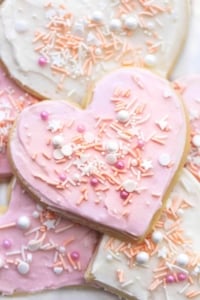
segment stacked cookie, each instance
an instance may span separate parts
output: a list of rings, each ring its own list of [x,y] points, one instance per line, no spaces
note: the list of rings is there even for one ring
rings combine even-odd
[[[1,150],[2,162],[1,173],[4,178],[13,173],[18,180],[12,183],[11,201],[7,214],[0,219],[1,238],[0,267],[2,277],[0,286],[3,294],[30,293],[72,285],[97,285],[128,299],[181,299],[194,298],[200,296],[199,281],[199,244],[197,240],[197,230],[199,219],[196,201],[200,185],[193,175],[199,180],[198,161],[200,141],[198,127],[199,111],[198,86],[199,78],[181,79],[172,84],[165,77],[172,67],[181,49],[187,27],[188,11],[187,1],[117,1],[103,1],[96,3],[81,1],[74,3],[62,0],[56,1],[4,0],[0,9],[0,35],[3,42],[0,48],[0,54],[3,65],[22,90],[2,71],[2,101],[0,114],[2,121]],[[190,141],[188,111],[192,123],[191,138],[191,150],[188,155]],[[14,125],[14,118],[23,108]],[[25,90],[34,95],[29,97]]]

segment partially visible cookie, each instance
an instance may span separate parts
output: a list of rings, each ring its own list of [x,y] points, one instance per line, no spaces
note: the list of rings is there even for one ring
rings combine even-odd
[[[199,183],[188,170],[184,169],[179,180],[169,198],[166,208],[163,212],[152,233],[141,243],[126,243],[108,236],[104,236],[86,274],[86,278],[91,282],[96,283],[113,292],[128,299],[141,300],[156,300],[160,299],[175,300],[186,300],[193,299],[195,300],[200,298],[200,241],[199,237],[200,219],[200,187]]]
[[[189,113],[190,122],[191,126],[191,135],[190,140],[191,148],[189,154],[187,158],[186,166],[195,177],[200,181],[200,74],[195,74],[197,75],[192,75],[188,76],[178,79],[174,82],[174,86],[176,90],[180,93],[184,101],[186,106]]]
[[[188,0],[167,0],[163,1],[157,0],[152,1],[140,0],[106,0],[96,1],[92,0],[80,1],[58,0],[4,0],[0,10],[0,44],[1,59],[12,76],[35,95],[48,99],[68,99],[83,106],[87,98],[87,92],[96,81],[111,71],[124,66],[139,66],[149,68],[164,76],[170,72],[180,51],[187,32],[189,18],[188,7]]]
[[[28,196],[18,183],[13,184],[10,204],[7,213],[0,218],[0,292],[4,295],[12,295],[18,293],[32,293],[45,290],[76,285],[84,285],[84,280],[83,275],[89,262],[96,245],[98,236],[94,231],[76,224],[64,219],[57,214],[38,204]]]
[[[8,135],[17,115],[23,108],[32,104],[38,101],[29,95],[24,91],[18,87],[12,79],[8,77],[0,65],[0,179],[5,179],[10,177],[12,173],[8,160],[7,155],[7,151]]]
[[[149,229],[165,203],[169,191],[175,183],[179,171],[185,160],[188,141],[187,120],[182,102],[171,86],[169,82],[147,70],[134,68],[124,68],[105,76],[95,87],[90,105],[84,110],[72,106],[65,101],[43,101],[24,110],[20,115],[10,136],[10,156],[16,176],[20,179],[26,189],[34,195],[37,199],[62,213],[72,220],[92,227],[103,232],[108,232],[122,238],[142,238]]]

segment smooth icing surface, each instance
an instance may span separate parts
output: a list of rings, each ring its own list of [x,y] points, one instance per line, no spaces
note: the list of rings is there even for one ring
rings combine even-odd
[[[8,135],[11,128],[16,117],[21,110],[25,107],[36,102],[36,99],[30,96],[19,88],[5,73],[0,66],[0,177],[7,177],[11,176],[11,170],[10,165],[7,158],[7,149]]]
[[[14,293],[31,293],[51,289],[75,285],[80,285],[84,284],[83,275],[95,248],[97,240],[97,235],[94,231],[61,218],[58,214],[54,213],[39,205],[24,192],[18,183],[15,183],[12,190],[11,199],[7,213],[0,218],[0,292],[4,295],[11,295]]]
[[[191,133],[190,140],[191,148],[189,154],[187,158],[186,166],[195,177],[200,181],[200,76],[198,73],[197,75],[193,75],[181,78],[175,81],[174,84],[175,87],[181,95],[185,103],[187,109],[189,113],[190,122],[191,126]]]
[[[0,38],[2,42],[0,46],[1,58],[11,74],[24,85],[43,98],[58,99],[69,99],[83,105],[88,91],[96,80],[113,70],[122,66],[140,66],[149,68],[163,75],[167,74],[172,67],[178,55],[187,31],[188,15],[188,0],[167,0],[163,1],[155,0],[151,1],[141,0],[134,1],[128,0],[103,0],[99,1],[87,0],[74,1],[60,0],[36,0],[4,0],[0,12]]]
[[[169,198],[166,209],[163,212],[152,233],[145,239],[143,243],[125,243],[105,235],[101,242],[92,264],[87,273],[94,281],[108,288],[133,299],[144,300],[155,300],[162,299],[171,300],[200,299],[200,285],[199,281],[200,271],[200,242],[199,238],[200,216],[199,203],[200,187],[199,183],[186,168],[182,173],[180,178]]]
[[[75,215],[81,220],[86,219],[90,221],[87,225],[92,226],[91,222],[106,226],[107,230],[115,231],[130,237],[139,237],[144,235],[147,230],[154,215],[162,206],[163,196],[166,192],[181,160],[185,146],[187,128],[181,101],[168,82],[148,71],[129,68],[131,69],[122,69],[109,75],[99,82],[95,88],[91,105],[84,111],[71,106],[65,102],[47,101],[32,106],[21,113],[10,141],[10,151],[16,172],[29,189],[43,202],[53,207],[68,213],[69,218]]]

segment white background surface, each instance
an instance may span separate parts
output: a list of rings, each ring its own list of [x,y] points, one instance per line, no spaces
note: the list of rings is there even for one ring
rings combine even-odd
[[[200,73],[200,0],[192,0],[192,12],[191,10],[192,17],[191,21],[188,35],[184,49],[172,74],[171,78],[173,79],[195,73]],[[118,298],[103,291],[91,289],[71,288],[69,289],[64,289],[57,291],[43,292],[45,293],[34,295],[29,296],[24,296],[6,297],[7,299],[24,300],[28,298],[28,300],[64,300],[115,300]],[[2,183],[0,185],[0,205],[6,204],[6,184]],[[5,299],[5,298],[0,296],[0,300]]]

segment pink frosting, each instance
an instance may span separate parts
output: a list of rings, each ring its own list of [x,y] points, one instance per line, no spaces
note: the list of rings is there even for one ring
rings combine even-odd
[[[191,133],[190,140],[191,148],[189,154],[187,158],[186,166],[195,177],[200,181],[200,74],[191,75],[190,76],[181,78],[174,82],[175,87],[181,94],[186,106],[189,113],[190,122],[191,126]]]
[[[24,107],[36,102],[36,99],[30,96],[18,87],[16,85],[4,72],[0,66],[0,167],[0,177],[10,177],[12,172],[7,157],[7,143],[9,131],[17,115]]]
[[[63,219],[57,214],[50,211],[39,205],[28,196],[22,189],[17,182],[13,187],[11,200],[8,212],[0,218],[0,291],[5,295],[22,292],[31,293],[49,289],[55,289],[66,286],[79,285],[84,283],[83,275],[93,253],[97,239],[97,234],[93,231],[87,228]]]
[[[21,114],[11,140],[10,148],[13,162],[20,176],[41,201],[57,209],[71,213],[79,217],[105,226],[109,229],[121,232],[135,237],[139,237],[145,234],[154,215],[161,208],[163,198],[178,167],[184,151],[187,130],[184,112],[179,98],[167,81],[146,70],[128,68],[119,70],[107,76],[96,85],[91,103],[86,110],[81,110],[64,102],[45,101],[26,109]]]

